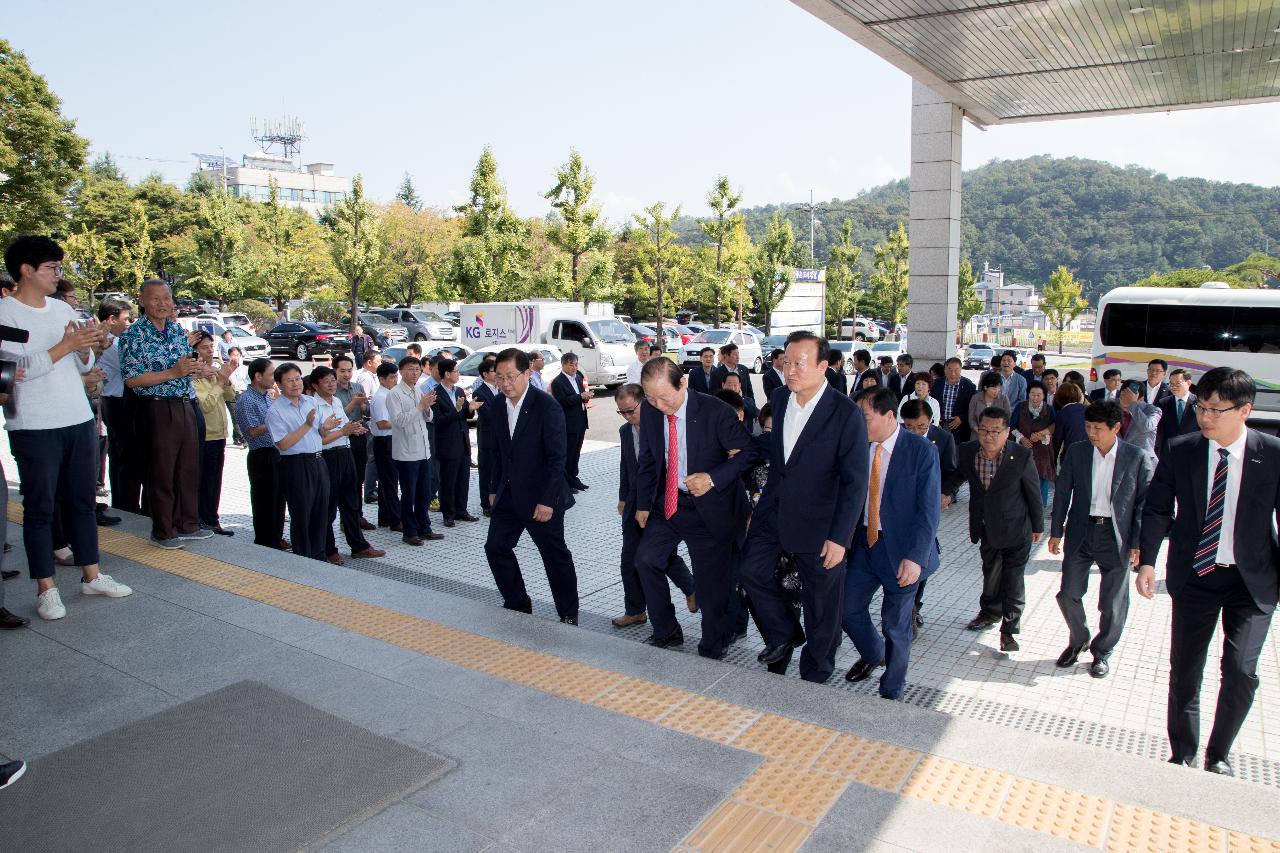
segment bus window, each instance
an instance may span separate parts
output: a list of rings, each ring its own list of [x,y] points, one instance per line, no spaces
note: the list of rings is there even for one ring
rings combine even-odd
[[[1280,354],[1280,309],[1261,307],[1237,308],[1232,329],[1231,340],[1228,347],[1231,351],[1261,354]]]
[[[1149,306],[1147,331],[1145,347],[1163,350],[1185,350],[1222,351],[1228,348],[1231,325],[1235,308],[1228,306],[1181,305],[1153,304]]]
[[[1145,347],[1148,305],[1142,304],[1130,304],[1118,302],[1106,306],[1104,313],[1099,325],[1099,333],[1102,343],[1108,347]]]

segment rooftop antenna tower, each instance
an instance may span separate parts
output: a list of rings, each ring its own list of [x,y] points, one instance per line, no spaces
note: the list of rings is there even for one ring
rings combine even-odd
[[[285,117],[281,119],[264,121],[260,130],[257,118],[251,120],[251,136],[260,145],[263,152],[269,154],[277,153],[273,150],[278,146],[280,155],[289,160],[295,159],[300,154],[300,143],[306,139],[305,127],[298,117]]]

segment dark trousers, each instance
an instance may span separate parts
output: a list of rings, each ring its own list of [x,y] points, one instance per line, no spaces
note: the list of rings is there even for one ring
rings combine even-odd
[[[279,465],[279,478],[290,519],[290,536],[293,552],[298,555],[325,561],[326,536],[325,532],[328,515],[329,491],[328,471],[319,454],[306,453],[293,455],[281,455]]]
[[[532,603],[526,589],[514,549],[522,534],[527,532],[540,553],[558,616],[562,619],[577,619],[579,603],[575,564],[564,540],[564,513],[562,509],[555,510],[550,520],[543,522],[533,521],[531,509],[528,513],[518,512],[509,489],[504,491],[492,507],[488,533],[484,548],[487,559],[505,608],[527,613],[532,613]]]
[[[145,446],[144,435],[138,428],[136,421],[138,404],[127,391],[124,397],[103,397],[104,413],[108,435],[108,468],[112,507],[136,513],[140,511],[140,500],[145,463],[139,460],[139,451]]]
[[[980,613],[990,619],[1002,622],[1001,632],[1013,635],[1020,632],[1020,618],[1025,605],[1025,568],[1030,555],[1031,543],[1029,537],[1026,542],[1011,548],[998,548],[987,545],[985,541],[978,543],[982,562],[983,585],[980,597]]]
[[[399,526],[401,522],[401,505],[398,488],[399,483],[396,465],[392,455],[392,436],[372,436],[372,447],[377,476],[378,510],[377,525],[381,527]]]
[[[469,515],[468,510],[470,471],[470,454],[464,457],[448,458],[437,458],[433,461],[438,463],[440,469],[439,482],[439,498],[442,515],[445,520],[452,520],[464,515]]]
[[[477,442],[479,497],[481,509],[486,511],[490,509],[489,494],[491,471],[489,456],[492,441],[486,421],[486,416],[479,419],[476,432]]]
[[[844,590],[843,628],[853,642],[861,658],[870,662],[885,661],[886,668],[879,685],[879,695],[897,700],[905,688],[912,636],[912,614],[917,584],[900,587],[896,581],[897,566],[891,564],[883,538],[869,549],[866,543],[866,529],[860,524],[854,538]],[[876,631],[869,609],[874,593],[882,590],[881,631]]]
[[[171,539],[179,533],[189,533],[198,529],[199,438],[196,416],[191,403],[186,398],[166,397],[140,398],[147,427],[149,452],[146,484],[153,537],[159,540]]]
[[[198,517],[200,524],[210,527],[220,527],[219,507],[225,460],[226,438],[202,441],[199,463]]]
[[[567,431],[567,440],[565,470],[566,477],[571,483],[579,478],[579,465],[582,448],[585,438],[585,432],[571,429]]]
[[[806,641],[798,665],[802,679],[820,683],[827,681],[834,671],[845,605],[845,588],[848,560],[828,570],[823,568],[823,558],[816,552],[794,554],[801,581],[802,611]],[[791,641],[796,633],[795,613],[778,582],[776,568],[781,551],[777,538],[776,518],[764,519],[756,518],[751,531],[742,565],[742,579],[767,647],[774,647]]]
[[[427,500],[428,505],[431,501],[438,499],[440,486],[440,471],[438,465],[432,464],[429,471],[429,492]],[[438,459],[437,454],[436,436],[434,423],[428,421],[427,430],[430,459]]]
[[[642,539],[643,532],[632,515],[622,520],[622,547],[620,567],[624,594],[624,613],[629,616],[643,614],[646,610],[646,597],[638,576],[635,560],[636,554]],[[693,576],[677,549],[673,547],[664,569],[665,576],[687,597],[695,591]]]
[[[352,435],[349,439],[356,478],[356,491],[358,502],[363,502],[364,496],[364,487],[366,479],[366,470],[369,459],[369,435]]]
[[[713,537],[703,522],[690,496],[682,493],[671,519],[664,518],[660,507],[651,513],[636,555],[636,569],[644,592],[647,608],[655,637],[664,638],[674,633],[679,626],[667,589],[666,565],[670,554],[680,541],[684,541],[690,553],[695,591],[702,620],[702,636],[699,643],[699,654],[706,657],[721,658],[731,637],[728,608],[731,585],[730,544]]]
[[[238,445],[243,444],[245,440],[240,431],[238,423],[235,417],[234,407],[235,405],[233,401],[225,401],[225,405],[228,411],[228,423],[231,427],[232,431],[232,441]]]
[[[329,484],[329,496],[327,514],[325,556],[338,554],[333,528],[334,518],[340,514],[341,520],[340,526],[350,550],[354,553],[365,550],[370,547],[360,527],[361,512],[360,491],[360,482],[357,478],[353,454],[349,447],[335,447],[322,452],[328,472]]]
[[[99,560],[95,505],[95,460],[97,452],[97,439],[94,419],[80,424],[54,429],[9,431],[10,447],[17,462],[23,493],[23,538],[30,574],[33,579],[51,578],[54,574],[52,531],[51,527],[56,501],[60,504],[67,539],[77,563],[82,566],[98,564]]]
[[[1220,616],[1224,637],[1221,665],[1221,679],[1212,729],[1206,750],[1206,760],[1227,759],[1235,739],[1250,709],[1259,682],[1256,670],[1272,616],[1260,610],[1240,578],[1238,570],[1218,568],[1203,578],[1192,578],[1173,599],[1167,726],[1173,757],[1179,759],[1194,758],[1198,749],[1200,689],[1207,652]]]
[[[408,461],[396,460],[395,465],[400,487],[401,521],[404,536],[421,536],[432,532],[429,511],[432,459]]]
[[[248,450],[246,462],[249,485],[255,544],[271,548],[279,548],[283,537],[285,510],[284,493],[279,484],[279,451],[273,446]]]
[[[1088,524],[1079,548],[1065,556],[1062,564],[1060,589],[1056,599],[1069,629],[1071,646],[1079,648],[1091,640],[1082,599],[1088,587],[1090,567],[1096,562],[1101,573],[1098,608],[1100,613],[1099,633],[1093,638],[1090,648],[1095,658],[1107,658],[1119,641],[1128,613],[1130,572],[1126,561],[1122,558],[1114,535],[1112,524]]]

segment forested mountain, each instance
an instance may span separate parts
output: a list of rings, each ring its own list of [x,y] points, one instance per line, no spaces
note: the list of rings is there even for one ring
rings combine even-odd
[[[1016,161],[996,161],[964,173],[962,257],[970,258],[976,271],[986,262],[1004,269],[1007,281],[1043,285],[1060,263],[1085,283],[1085,294],[1093,302],[1101,292],[1142,279],[1152,273],[1208,265],[1219,270],[1266,248],[1265,234],[1280,244],[1280,189],[1187,178],[1174,179],[1138,166],[1122,167],[1091,160],[1040,156]],[[870,268],[871,247],[908,216],[909,183],[905,178],[864,192],[853,198],[822,203],[815,231],[815,255],[823,264],[845,218],[852,220],[854,241],[865,248],[859,262]],[[808,255],[809,215],[804,210],[782,208],[793,224],[798,248]],[[745,209],[748,232],[758,241],[777,205]],[[676,224],[682,241],[696,244],[705,241],[694,220],[686,218]]]

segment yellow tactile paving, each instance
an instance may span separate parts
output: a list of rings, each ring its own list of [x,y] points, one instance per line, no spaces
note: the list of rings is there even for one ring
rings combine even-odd
[[[760,754],[768,759],[676,849],[703,853],[745,850],[796,851],[851,781],[1110,851],[1226,850],[1230,853],[1280,853],[1279,842],[935,756],[771,714],[765,714],[689,691],[560,658],[188,552],[163,551],[130,534],[104,530],[99,537],[101,550],[237,595],[530,687]],[[9,502],[9,520],[22,523],[21,503]]]
[[[903,787],[901,793],[906,796],[985,817],[995,817],[1012,782],[1012,775],[931,755],[925,755]]]
[[[721,743],[728,743],[738,737],[752,723],[760,717],[760,712],[704,696],[696,695],[680,705],[658,721],[660,725],[703,738]]]
[[[1159,850],[1169,853],[1198,853],[1202,851],[1222,851],[1226,833],[1221,828],[1200,822],[1121,803],[1116,805],[1107,837],[1107,852]]]
[[[921,753],[892,745],[868,740],[852,735],[840,733],[813,764],[813,769],[892,792],[897,792],[921,758]]]
[[[812,831],[811,827],[797,821],[734,801],[730,799],[719,807],[697,827],[677,850],[701,853],[733,853],[737,851],[769,851],[773,853],[791,853],[800,849]]]
[[[834,730],[772,714],[763,714],[737,738],[731,742],[733,746],[764,755],[771,759],[781,760],[806,768],[812,765],[815,759],[832,744],[837,734]]]
[[[1018,778],[1014,780],[999,816],[999,820],[1027,829],[1095,847],[1101,847],[1113,805],[1112,801],[1032,780]]]

